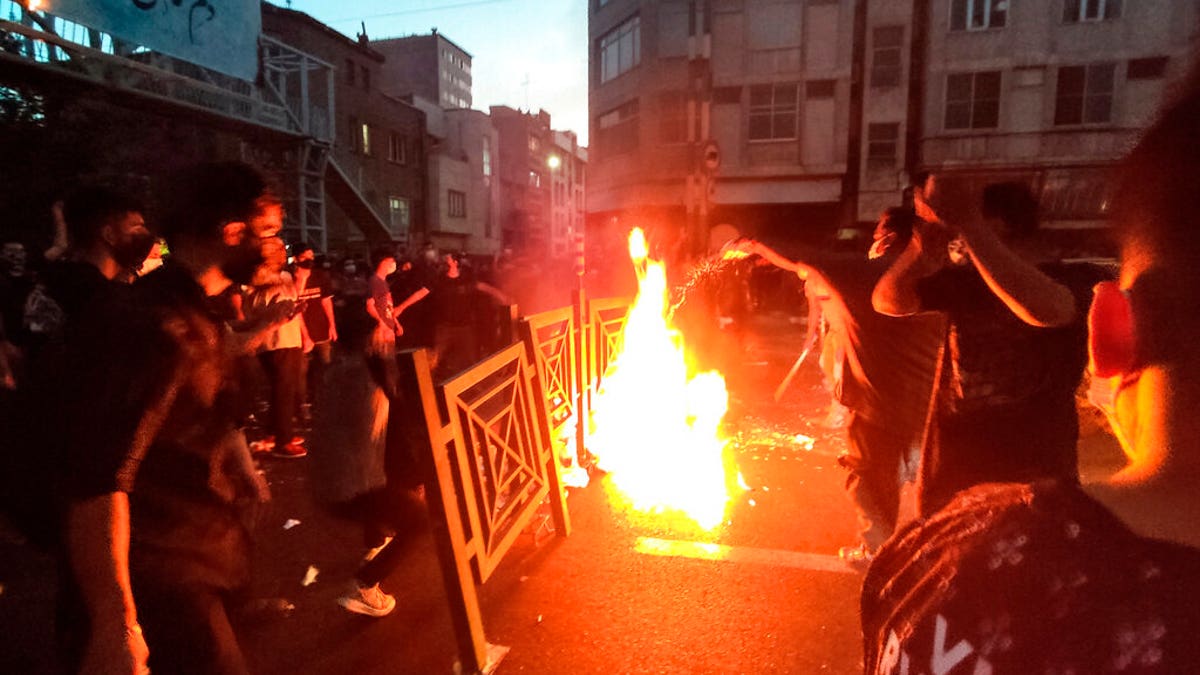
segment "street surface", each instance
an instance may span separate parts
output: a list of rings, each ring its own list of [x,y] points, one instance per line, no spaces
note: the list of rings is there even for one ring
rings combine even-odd
[[[613,511],[600,481],[568,493],[574,532],[566,540],[527,532],[479,594],[489,642],[509,648],[495,672],[558,675],[565,673],[854,673],[862,669],[857,609],[860,574],[840,565],[836,549],[855,542],[855,516],[842,490],[845,474],[835,460],[844,447],[841,432],[822,427],[829,402],[813,360],[803,368],[781,403],[773,403],[772,392],[799,352],[805,330],[799,319],[778,313],[757,316],[743,344],[740,370],[728,374],[732,405],[726,422],[734,437],[732,447],[748,489],[732,507],[728,525],[715,535],[678,529]],[[319,509],[313,503],[306,460],[262,460],[275,498],[255,515],[256,577],[252,602],[239,618],[239,634],[254,672],[277,675],[356,673],[455,673],[455,644],[432,540],[424,536],[413,546],[404,565],[382,585],[399,601],[393,614],[379,620],[350,614],[336,604],[364,553],[358,528]],[[0,532],[0,673],[51,673],[54,565]],[[1116,460],[1111,442],[1090,429],[1081,449],[1085,475],[1110,470]],[[912,516],[911,489],[906,489],[902,517]],[[812,437],[811,447],[796,435]]]

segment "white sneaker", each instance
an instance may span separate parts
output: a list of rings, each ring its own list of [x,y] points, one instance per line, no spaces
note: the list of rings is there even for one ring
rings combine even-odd
[[[394,597],[383,592],[377,583],[370,587],[363,587],[356,584],[355,589],[338,599],[338,604],[349,611],[360,614],[373,617],[382,617],[392,612],[397,602]]]

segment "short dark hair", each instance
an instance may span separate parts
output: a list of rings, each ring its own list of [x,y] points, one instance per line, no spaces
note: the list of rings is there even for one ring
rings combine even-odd
[[[1025,236],[1032,234],[1039,228],[1039,203],[1028,183],[1018,181],[1008,181],[985,185],[982,195],[982,211],[985,218],[997,218],[1006,224],[1014,235]]]
[[[897,239],[890,245],[898,250],[907,246],[911,238],[917,217],[914,209],[903,207],[888,207],[880,216],[876,227],[884,227],[887,231],[896,233]]]
[[[280,203],[278,195],[264,175],[255,168],[242,162],[226,161],[197,164],[173,176],[167,191],[168,199],[165,204],[162,230],[169,243],[183,236],[203,240],[219,237],[224,226],[231,222],[247,222],[262,212],[265,205]]]
[[[317,256],[316,249],[310,244],[306,242],[300,242],[293,245],[291,250],[294,257],[297,257],[303,253],[310,251],[314,251],[314,258]]]
[[[395,260],[397,257],[392,247],[382,246],[374,249],[371,253],[371,263],[372,269],[377,269],[382,262],[389,258]]]
[[[63,214],[69,238],[72,246],[83,248],[89,247],[99,239],[101,229],[116,219],[130,213],[145,214],[145,207],[141,200],[130,192],[106,185],[86,184],[79,186],[68,194],[63,204]]]

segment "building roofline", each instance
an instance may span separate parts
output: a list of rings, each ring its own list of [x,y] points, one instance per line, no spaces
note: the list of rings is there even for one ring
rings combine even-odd
[[[441,33],[434,30],[433,32],[425,34],[415,34],[403,36],[396,36],[371,40],[372,43],[379,43],[399,41],[415,38],[430,37],[439,37],[464,54],[469,58],[474,59],[473,55],[452,40]]]
[[[301,21],[318,30],[345,43],[373,59],[382,63],[387,59],[383,54],[336,30],[305,13],[300,11],[282,7],[264,1],[260,3],[264,11],[276,13],[282,16]]]

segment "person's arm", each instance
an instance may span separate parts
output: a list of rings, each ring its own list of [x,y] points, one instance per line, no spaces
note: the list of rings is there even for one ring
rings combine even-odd
[[[46,261],[53,261],[59,259],[67,250],[69,246],[69,239],[66,225],[63,213],[63,201],[59,200],[54,203],[51,208],[54,225],[54,236],[52,244],[49,248],[44,251],[43,256]]]
[[[330,340],[336,342],[338,338],[337,330],[334,311],[333,299],[332,295],[328,295],[320,299],[321,306],[326,316],[329,326],[329,332]]]
[[[983,218],[979,196],[960,185],[935,176],[930,178],[926,186],[915,190],[914,197],[919,214],[926,219],[935,219],[962,232],[970,258],[993,293],[1019,318],[1027,324],[1042,327],[1057,327],[1067,325],[1076,318],[1075,300],[1069,289],[1050,278],[1003,243],[995,232],[1003,223]]]
[[[932,275],[942,267],[937,258],[927,251],[930,239],[941,240],[945,237],[933,237],[931,232],[924,231],[921,226],[914,226],[913,236],[906,247],[878,281],[872,293],[872,304],[876,312],[890,316],[906,316],[918,313],[924,310],[917,287],[920,280]]]
[[[91,632],[80,673],[145,673],[148,650],[137,621],[136,609],[131,589],[128,564],[129,538],[129,510],[128,495],[122,491],[93,497],[69,508],[67,523],[67,543],[70,556],[70,565],[88,611]]]
[[[414,292],[394,309],[394,315],[398,317],[407,309],[418,302],[422,300],[431,293],[428,287],[423,287]]]
[[[813,268],[799,261],[793,261],[783,256],[768,246],[756,240],[750,239],[744,239],[730,244],[723,248],[723,253],[732,250],[739,251],[748,255],[757,255],[771,264],[784,270],[795,273],[803,280],[807,278]]]
[[[499,304],[510,304],[511,302],[510,298],[504,293],[493,286],[484,282],[478,282],[474,285],[476,289],[490,296]]]
[[[401,332],[398,322],[394,318],[397,314],[393,309],[393,318],[386,317],[378,310],[374,296],[368,296],[365,301],[367,313],[376,321],[379,326],[393,331],[399,333]]]

